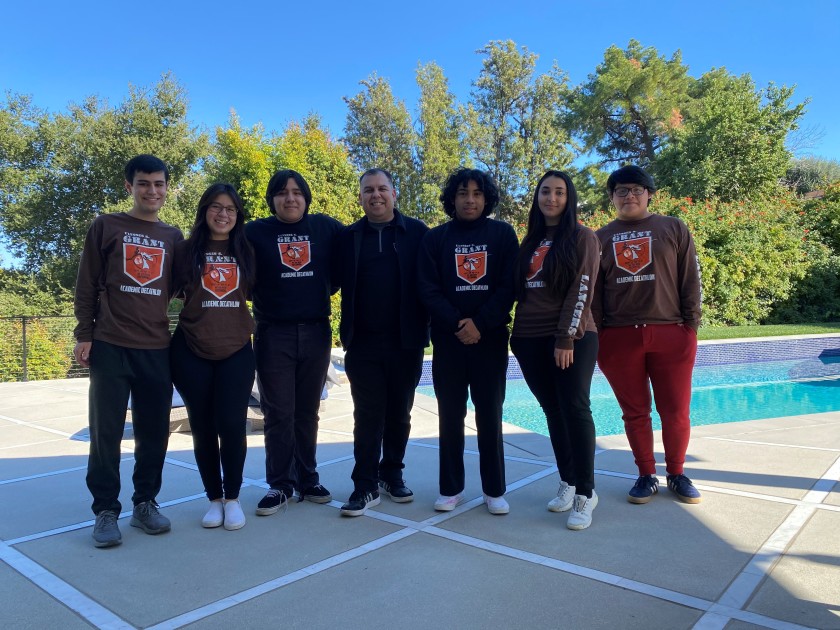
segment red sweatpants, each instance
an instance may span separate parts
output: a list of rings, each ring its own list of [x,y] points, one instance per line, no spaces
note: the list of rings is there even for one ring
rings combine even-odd
[[[665,324],[605,328],[599,335],[598,364],[611,386],[622,410],[626,433],[640,475],[656,474],[651,419],[651,385],[657,410],[662,420],[662,436],[665,452],[667,474],[682,474],[690,433],[690,420],[691,378],[696,355],[697,337],[694,330],[681,324]]]

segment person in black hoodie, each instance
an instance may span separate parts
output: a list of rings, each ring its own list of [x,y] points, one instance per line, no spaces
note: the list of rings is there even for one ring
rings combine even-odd
[[[414,496],[403,480],[403,460],[410,431],[410,413],[422,369],[423,351],[429,340],[428,314],[417,296],[416,265],[420,242],[428,229],[421,221],[403,215],[395,208],[396,196],[391,173],[374,167],[361,175],[359,200],[366,216],[344,230],[341,237],[342,305],[340,333],[354,406],[354,492],[340,510],[343,516],[359,516],[380,502],[380,491],[399,503],[411,502]]]
[[[332,500],[329,491],[321,485],[316,468],[316,448],[320,397],[330,361],[331,333],[329,324],[330,295],[338,289],[335,276],[335,253],[342,224],[325,214],[308,214],[312,196],[306,180],[295,170],[280,170],[272,177],[267,185],[266,202],[274,215],[247,223],[246,235],[253,247],[256,259],[256,280],[253,290],[253,309],[257,325],[254,344],[261,408],[265,417],[266,481],[271,488],[257,506],[256,514],[262,516],[273,514],[284,507],[296,488],[302,499],[324,504]]]
[[[474,404],[480,462],[480,471],[485,502],[491,514],[507,514],[510,508],[503,496],[506,490],[501,423],[508,361],[508,324],[514,299],[514,269],[519,243],[511,225],[488,218],[500,199],[498,188],[488,173],[479,170],[460,168],[449,177],[440,197],[450,221],[429,231],[422,242],[418,271],[419,293],[431,316],[431,337],[434,348],[433,377],[439,411],[440,457],[440,496],[434,505],[437,511],[451,511],[464,499],[465,477],[463,456],[464,448],[464,424],[468,392]]]

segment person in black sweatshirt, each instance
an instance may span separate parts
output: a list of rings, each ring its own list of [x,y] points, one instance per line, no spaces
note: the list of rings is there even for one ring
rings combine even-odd
[[[410,431],[410,413],[422,369],[423,351],[429,340],[428,315],[417,295],[416,266],[420,242],[428,229],[421,221],[403,215],[395,207],[396,195],[391,174],[375,167],[366,171],[360,178],[360,203],[366,215],[344,231],[341,238],[342,299],[341,340],[346,353],[345,364],[354,404],[354,491],[341,509],[341,515],[360,516],[370,507],[379,505],[379,490],[398,503],[412,502],[414,496],[403,480],[403,460]]]
[[[452,511],[464,498],[465,477],[463,456],[464,446],[464,424],[468,392],[474,404],[484,501],[492,514],[507,514],[510,508],[503,496],[506,491],[501,423],[508,361],[508,324],[514,299],[514,268],[519,243],[511,225],[488,218],[500,199],[498,188],[488,173],[478,170],[460,168],[449,177],[440,197],[450,221],[429,231],[424,238],[418,263],[418,285],[420,296],[431,316],[431,337],[434,348],[433,378],[439,411],[440,459],[440,496],[434,505],[437,511]]]
[[[312,195],[306,180],[295,170],[280,170],[272,177],[267,186],[266,201],[274,216],[247,223],[246,234],[254,249],[256,258],[256,280],[253,290],[253,308],[257,325],[254,344],[261,408],[265,417],[266,481],[271,488],[257,506],[256,515],[271,515],[284,506],[297,488],[300,498],[324,504],[332,500],[329,491],[320,484],[316,460],[319,403],[330,360],[331,334],[329,323],[331,294],[338,288],[334,275],[335,248],[342,224],[327,215],[308,213]]]

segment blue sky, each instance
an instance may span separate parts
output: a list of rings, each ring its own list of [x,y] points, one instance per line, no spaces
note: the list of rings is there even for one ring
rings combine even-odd
[[[669,57],[679,49],[692,77],[721,66],[736,74],[749,73],[760,87],[770,82],[797,86],[795,100],[811,99],[802,124],[822,135],[809,153],[840,160],[840,3],[836,0],[806,0],[796,3],[777,0],[635,1],[598,0],[569,2],[508,1],[458,2],[433,0],[383,3],[317,2],[179,2],[166,3],[74,2],[13,2],[4,7],[0,43],[0,88],[31,95],[36,105],[56,113],[94,93],[117,105],[127,94],[129,83],[148,88],[169,70],[188,91],[191,122],[208,130],[225,124],[233,108],[246,126],[261,122],[270,130],[282,130],[289,121],[302,119],[309,111],[318,112],[336,137],[342,136],[346,110],[342,97],[356,95],[360,81],[374,72],[390,81],[395,93],[413,111],[417,99],[415,71],[419,63],[434,61],[442,67],[458,100],[466,101],[483,59],[474,52],[493,39],[511,39],[539,55],[538,72],[548,71],[555,59],[574,84],[582,82],[603,59],[604,50],[613,43],[624,49],[631,37]]]

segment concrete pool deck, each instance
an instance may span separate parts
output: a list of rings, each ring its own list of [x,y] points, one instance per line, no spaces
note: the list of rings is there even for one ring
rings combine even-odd
[[[467,503],[450,513],[435,513],[432,506],[437,494],[437,421],[435,401],[418,395],[404,474],[417,499],[412,504],[394,504],[387,498],[361,518],[341,518],[337,509],[352,491],[352,406],[347,385],[333,388],[320,418],[319,456],[321,479],[335,499],[330,505],[292,504],[286,512],[258,518],[252,512],[265,491],[262,434],[249,434],[242,502],[249,522],[239,531],[200,528],[206,505],[188,434],[172,434],[159,502],[173,525],[171,533],[149,537],[120,519],[124,544],[107,550],[92,547],[90,501],[84,482],[87,454],[87,379],[71,380],[0,384],[0,587],[0,628],[256,627],[270,625],[286,628],[475,628],[492,626],[514,628],[840,628],[840,412],[704,426],[694,429],[686,471],[704,495],[701,505],[683,505],[664,489],[647,505],[631,505],[625,497],[637,474],[624,436],[597,439],[596,482],[599,501],[591,528],[576,533],[565,528],[566,515],[547,512],[544,505],[555,494],[557,476],[548,438],[505,425],[509,516],[491,516],[482,505],[474,431],[467,428]],[[130,506],[133,443],[127,439],[123,463],[123,506]]]

